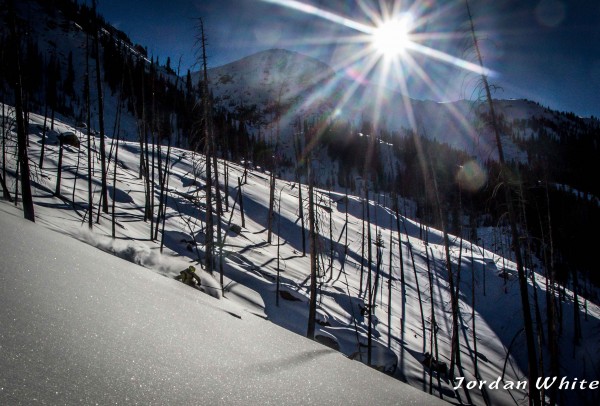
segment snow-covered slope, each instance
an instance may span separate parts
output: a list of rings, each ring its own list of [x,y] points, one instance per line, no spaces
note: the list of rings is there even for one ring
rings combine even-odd
[[[523,390],[452,390],[452,384],[421,365],[425,353],[437,351],[431,341],[431,330],[436,331],[438,359],[449,362],[451,330],[448,280],[441,234],[400,215],[400,236],[388,196],[372,196],[368,206],[372,222],[373,256],[372,267],[360,262],[367,245],[363,239],[361,198],[317,189],[316,198],[320,235],[319,244],[320,260],[317,340],[328,343],[348,356],[365,359],[369,319],[361,311],[367,300],[365,286],[370,268],[376,303],[373,326],[373,364],[415,387],[429,392],[431,376],[433,392],[455,402],[483,404],[486,395],[492,404],[528,403]],[[57,123],[50,137],[43,170],[38,167],[42,116],[30,114],[30,149],[37,223],[69,235],[171,278],[189,264],[197,264],[204,252],[204,156],[174,148],[170,154],[167,209],[164,234],[159,231],[157,241],[149,239],[151,222],[144,222],[144,181],[138,178],[139,144],[127,142],[120,143],[116,179],[110,200],[115,199],[116,239],[110,239],[111,227],[109,216],[102,214],[91,232],[87,230],[87,144],[84,135],[66,123]],[[269,174],[250,170],[245,177],[243,166],[228,162],[228,208],[223,217],[224,240],[223,306],[246,320],[258,316],[305,336],[308,316],[309,258],[303,255],[297,191],[301,188],[306,200],[307,186],[278,180],[276,184],[276,212],[271,245],[267,241]],[[474,362],[477,358],[480,378],[492,382],[504,374],[504,382],[524,381],[527,362],[518,285],[514,263],[478,246],[451,236],[451,261],[455,274],[460,264],[460,346],[462,367],[457,373],[469,380],[474,379]],[[123,302],[126,310],[107,309],[133,323],[115,325],[121,332],[139,338],[138,330],[178,343],[188,332],[165,318],[170,314],[180,321],[180,312],[196,303],[211,303],[199,292],[137,268],[130,276],[110,268],[130,269],[101,257],[85,260],[56,240],[23,243],[32,255],[41,250],[45,267],[54,267],[53,263],[79,263],[77,276],[59,274],[57,282],[47,283],[58,291],[70,292],[73,306],[80,299],[92,315],[105,322],[105,313],[93,311],[95,300]],[[579,345],[573,348],[573,293],[566,289],[561,305],[563,328],[560,343],[561,377],[598,380],[599,360],[597,356],[600,309],[587,301],[580,310],[583,337]],[[13,269],[19,269],[20,289],[36,285],[51,274],[39,278],[33,264],[12,264],[13,244],[3,243],[3,278]],[[57,172],[58,151],[56,132],[73,131],[81,138],[81,150],[67,146],[63,158],[62,199],[53,195]],[[535,273],[535,283],[529,281],[530,298],[535,292],[544,319],[546,279]],[[561,391],[567,402],[591,403],[598,398],[597,391]],[[213,313],[229,320],[225,329],[208,333],[216,342],[233,335],[230,324],[240,321],[225,312]],[[31,302],[59,328],[68,316],[62,313],[54,316],[30,295]],[[94,155],[94,221],[99,197],[99,166]],[[299,355],[286,358],[283,354],[276,365],[304,365],[306,359]],[[238,177],[243,180],[244,220],[236,203]],[[210,330],[212,325],[197,315],[191,316],[195,330]],[[8,189],[15,191],[14,160],[8,158]],[[18,240],[21,223],[11,223],[1,228],[12,232],[6,238]],[[212,293],[219,283],[209,275],[203,275],[204,289]],[[155,321],[149,311],[160,305],[169,310]],[[67,281],[73,278],[87,294],[78,295]],[[78,347],[88,363],[101,357]],[[33,321],[15,314],[17,327],[23,327]],[[208,345],[197,333],[199,354]],[[4,207],[0,217],[13,216],[15,212]],[[219,162],[219,178],[224,180],[224,161]],[[264,339],[272,351],[279,348],[273,341]],[[253,322],[247,330],[267,328]],[[187,300],[181,305],[176,292],[181,292]],[[88,265],[96,270],[92,275],[83,270]],[[58,300],[57,313],[64,307],[62,299]],[[27,280],[27,269],[37,277]],[[164,145],[161,152],[163,163],[167,153]],[[157,348],[144,338],[145,347]],[[164,252],[158,249],[164,235]],[[165,380],[165,369],[156,374]],[[139,320],[128,312],[140,312]],[[277,295],[278,277],[280,290],[287,293]],[[240,233],[229,225],[241,226]],[[239,330],[255,339],[251,332]],[[138,362],[134,355],[127,360]],[[433,330],[432,313],[436,320]]]
[[[292,103],[297,106],[304,101],[310,91],[320,84],[331,78],[334,74],[329,66],[315,59],[291,51],[276,49],[249,56],[238,61],[209,70],[209,78],[216,103],[231,107],[242,105],[248,106],[255,104],[264,107],[275,105],[279,100],[290,108]],[[307,112],[299,109],[297,114],[307,114]],[[196,73],[196,81],[200,77]]]
[[[24,220],[15,208],[2,204],[0,208],[0,244],[2,255],[0,270],[0,295],[2,307],[0,314],[0,404],[142,404],[146,405],[207,404],[242,405],[257,404],[444,404],[437,399],[342,356],[337,352],[287,331],[246,312],[238,306],[203,295],[180,283],[98,250],[69,237]]]

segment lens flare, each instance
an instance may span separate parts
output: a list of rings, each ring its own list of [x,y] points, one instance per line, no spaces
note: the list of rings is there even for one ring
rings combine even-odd
[[[306,2],[295,0],[260,0],[267,3],[333,23],[342,28],[339,35],[305,38],[299,38],[293,42],[302,45],[334,45],[336,58],[332,62],[335,74],[326,81],[324,86],[316,88],[301,97],[301,109],[306,112],[326,97],[332,105],[332,111],[363,110],[375,128],[385,125],[384,111],[394,107],[397,111],[393,114],[404,116],[414,136],[424,130],[413,110],[413,101],[409,96],[413,83],[417,82],[440,100],[448,100],[444,87],[447,83],[435,76],[438,71],[429,69],[428,62],[433,61],[479,75],[495,76],[495,72],[448,52],[445,45],[449,42],[460,40],[464,34],[444,24],[446,15],[453,15],[459,6],[454,1],[435,8],[430,0],[418,0],[411,2],[400,0],[355,0],[361,14],[355,18],[312,4],[325,2]],[[478,189],[486,182],[485,175],[477,166],[469,164],[461,171],[460,181],[465,188]],[[465,137],[476,139],[478,134],[463,112],[456,106],[450,105],[448,109],[462,129]],[[388,90],[398,91],[403,101],[391,107],[385,96]],[[364,87],[370,83],[376,84],[374,97],[364,98]],[[440,30],[431,30],[436,23],[440,23]],[[419,153],[419,159],[425,162],[425,157]]]
[[[486,184],[487,180],[487,175],[481,166],[477,162],[472,160],[466,163],[460,167],[456,175],[456,181],[461,188],[471,192],[475,192],[479,190]]]

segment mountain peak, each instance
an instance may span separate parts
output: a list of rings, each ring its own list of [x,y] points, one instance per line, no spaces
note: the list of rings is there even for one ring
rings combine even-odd
[[[316,72],[326,72],[333,75],[333,71],[330,66],[315,58],[293,51],[277,48],[257,52],[241,59],[209,70],[214,71],[230,70],[234,69],[238,71],[241,67],[252,68],[260,67],[289,75],[299,70],[313,70]]]
[[[209,74],[211,90],[216,97],[216,101],[231,106],[235,105],[256,106],[261,110],[267,110],[268,106],[277,100],[284,104],[294,103],[309,97],[311,90],[335,76],[334,71],[326,64],[314,58],[296,52],[283,49],[270,49],[253,54],[242,59],[219,67],[209,69]]]

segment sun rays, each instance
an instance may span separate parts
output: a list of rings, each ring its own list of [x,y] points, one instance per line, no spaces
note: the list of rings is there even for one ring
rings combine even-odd
[[[395,106],[397,113],[405,116],[413,132],[419,132],[419,123],[415,117],[408,94],[410,90],[409,81],[428,89],[428,93],[444,98],[446,82],[439,77],[433,77],[422,65],[425,60],[433,61],[479,75],[494,75],[492,71],[440,49],[434,48],[431,44],[436,42],[456,39],[460,34],[451,30],[437,31],[431,28],[433,22],[443,22],[449,13],[454,13],[462,7],[462,3],[450,2],[441,7],[433,8],[430,0],[420,0],[407,7],[405,1],[357,0],[354,6],[360,13],[350,17],[310,4],[295,0],[260,0],[336,24],[341,27],[340,34],[309,39],[305,38],[299,39],[298,43],[329,45],[342,49],[333,65],[336,75],[326,87],[316,91],[304,101],[307,106],[325,96],[327,91],[346,80],[353,79],[351,84],[343,85],[344,91],[335,100],[333,111],[342,111],[351,104],[363,103],[373,120],[376,129],[380,120],[386,119],[380,115],[385,103],[384,97],[385,89],[396,91],[402,95],[402,106]],[[375,100],[356,100],[361,86],[367,82],[375,84],[379,90]],[[463,126],[466,136],[474,137],[475,133],[457,110],[452,113]]]

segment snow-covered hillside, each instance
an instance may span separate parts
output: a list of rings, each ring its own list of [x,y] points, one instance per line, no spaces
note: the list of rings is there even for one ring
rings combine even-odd
[[[95,85],[96,77],[92,48],[93,38],[87,35],[82,26],[65,16],[63,12],[50,4],[34,1],[16,2],[20,28],[26,33],[27,39],[33,48],[41,51],[45,61],[54,60],[58,64],[59,78],[52,79],[58,83],[60,77],[64,80],[70,64],[73,70],[73,83],[74,95],[68,95],[65,88],[59,89],[59,97],[71,111],[72,117],[68,118],[74,121],[76,116],[82,121],[85,99],[83,95],[84,83],[86,76],[86,48],[89,48],[90,59],[88,63],[89,67],[90,92],[92,122],[96,124],[98,115],[97,90]],[[103,82],[104,111],[106,123],[114,123],[117,113],[118,95],[109,91],[108,86]],[[120,123],[122,134],[132,140],[137,139],[137,125],[134,117],[129,114],[123,114]],[[31,98],[32,108],[41,111],[43,106],[42,101]],[[125,47],[137,57],[143,57],[123,42],[119,40],[119,45]],[[12,101],[11,93],[3,93],[4,102]],[[4,26],[1,30],[7,36],[8,26]],[[2,18],[7,19],[6,10],[2,10]],[[100,35],[109,35],[107,31],[103,30]],[[101,48],[99,57],[103,58],[103,49]],[[56,117],[62,117],[58,112]],[[96,129],[99,125],[93,124]],[[69,56],[72,62],[69,64]]]
[[[0,295],[2,306],[0,314],[0,403],[4,405],[35,404],[128,404],[160,405],[207,404],[215,405],[284,404],[296,405],[311,404],[444,404],[435,398],[345,358],[335,351],[294,334],[250,314],[234,303],[216,300],[182,284],[100,251],[62,234],[24,220],[18,210],[6,204],[0,204],[0,244],[2,255],[0,267]]]
[[[68,339],[82,364],[76,364],[63,376],[68,380],[78,374],[75,387],[102,380],[101,391],[114,386],[118,401],[137,377],[131,368],[139,361],[145,380],[134,398],[144,402],[164,391],[187,400],[198,384],[206,390],[219,380],[239,389],[224,401],[243,401],[238,397],[254,384],[275,389],[277,402],[319,403],[319,394],[269,374],[272,370],[292,368],[305,378],[314,357],[278,349],[278,342],[291,341],[293,346],[323,353],[298,338],[268,339],[262,318],[301,335],[306,335],[310,273],[309,257],[303,254],[298,192],[301,187],[306,207],[307,185],[277,180],[272,244],[267,243],[269,174],[245,169],[241,165],[220,160],[219,167],[221,182],[228,173],[227,208],[223,216],[223,299],[217,304],[200,292],[85,249],[87,257],[78,257],[78,244],[62,237],[39,236],[44,240],[37,243],[31,235],[38,229],[14,219],[15,211],[2,200],[3,236],[2,286],[10,303],[5,319],[11,322],[11,334],[2,334],[12,352],[17,351],[14,333],[24,330],[42,341],[28,344],[35,351],[21,362],[1,350],[7,366],[26,366],[7,388],[24,378],[38,378],[57,366],[46,365],[42,375],[29,374],[28,368],[42,359],[52,363],[55,346],[44,352],[43,332],[57,330],[51,342]],[[361,260],[368,244],[363,240],[362,199],[317,189],[316,196],[320,259],[317,340],[339,349],[342,354],[365,361],[369,318],[365,314],[365,285],[370,273],[375,305],[373,321],[373,365],[417,388],[456,403],[527,404],[526,391],[498,389],[453,390],[453,383],[422,365],[426,351],[435,354],[440,361],[449,361],[451,332],[450,297],[442,234],[400,215],[398,224],[388,196],[372,196],[367,206],[372,223],[373,259],[371,266]],[[167,207],[164,232],[150,240],[150,222],[144,222],[144,183],[139,177],[139,143],[120,142],[114,186],[110,180],[111,200],[115,200],[116,238],[111,240],[111,218],[103,213],[91,232],[87,228],[87,142],[84,135],[67,123],[58,123],[49,135],[43,170],[38,167],[43,117],[30,114],[29,154],[33,177],[36,223],[115,254],[172,279],[189,264],[198,265],[204,251],[204,157],[175,147],[170,153]],[[480,247],[451,236],[451,256],[454,273],[460,272],[460,349],[462,364],[456,374],[474,381],[475,359],[480,379],[490,382],[502,377],[502,383],[524,381],[527,366],[518,285],[514,263]],[[567,290],[561,304],[563,330],[560,340],[561,377],[597,380],[600,309],[590,302],[580,309],[583,339],[573,348],[573,294]],[[373,383],[370,372],[338,372],[330,362],[340,359],[340,371],[345,370],[346,360],[328,355],[322,376],[335,377],[339,386],[345,373],[358,375],[343,385],[352,393],[359,392],[376,403],[396,403],[396,389],[388,389],[386,376]],[[58,156],[57,134],[72,130],[81,140],[81,148],[65,147],[60,199],[54,195]],[[119,341],[109,344],[110,334],[103,335],[102,325],[108,324],[108,332],[121,332],[131,355],[122,357],[113,370],[101,352],[92,352],[95,333],[112,359],[119,358]],[[228,374],[234,360],[221,358],[228,351],[257,363],[260,377],[242,367],[242,385],[237,386]],[[559,395],[568,403],[591,404],[599,398],[596,390],[562,390]],[[541,315],[545,315],[545,279],[537,273],[529,282],[530,298],[537,294]],[[65,331],[69,319],[66,313],[80,299],[83,305],[74,316],[79,324],[72,335]],[[212,294],[219,290],[218,273],[213,276],[202,274],[204,290]],[[100,167],[94,155],[94,222],[97,215]],[[14,159],[9,159],[7,180],[10,191],[15,190]],[[236,202],[239,178],[242,182],[244,220]],[[318,378],[309,378],[331,397],[337,392]],[[361,380],[385,399],[358,390],[356,379]],[[191,347],[201,354],[191,360],[183,354]],[[200,310],[189,317],[179,313],[193,306]],[[172,358],[184,365],[180,371],[168,365]],[[159,353],[159,365],[148,355],[149,348]],[[56,390],[66,402],[75,394]],[[19,393],[0,392],[0,396],[20,398]],[[262,399],[260,393],[251,393],[250,403]],[[249,349],[257,342],[263,343],[257,354]],[[218,392],[209,391],[208,400],[220,398]],[[164,145],[160,154],[164,163],[168,152]],[[43,331],[31,327],[43,319]],[[35,390],[19,388],[27,398]],[[24,257],[32,260],[19,265],[18,257]],[[286,383],[293,395],[285,399]],[[61,274],[53,278],[47,268]],[[430,340],[435,331],[438,345]],[[139,338],[141,346],[130,348]],[[65,273],[78,270],[72,278]],[[115,169],[111,162],[108,173]]]
[[[272,111],[276,103],[280,102],[285,105],[282,110],[296,109],[298,114],[313,114],[302,107],[302,102],[309,96],[310,91],[316,91],[318,86],[332,77],[334,73],[329,66],[315,59],[294,52],[277,49],[249,56],[238,61],[209,70],[210,88],[217,104],[226,106],[233,109],[238,106],[248,106],[255,105],[265,108],[270,106]],[[202,75],[196,74],[195,79],[196,83]],[[325,98],[318,102],[326,102]]]

